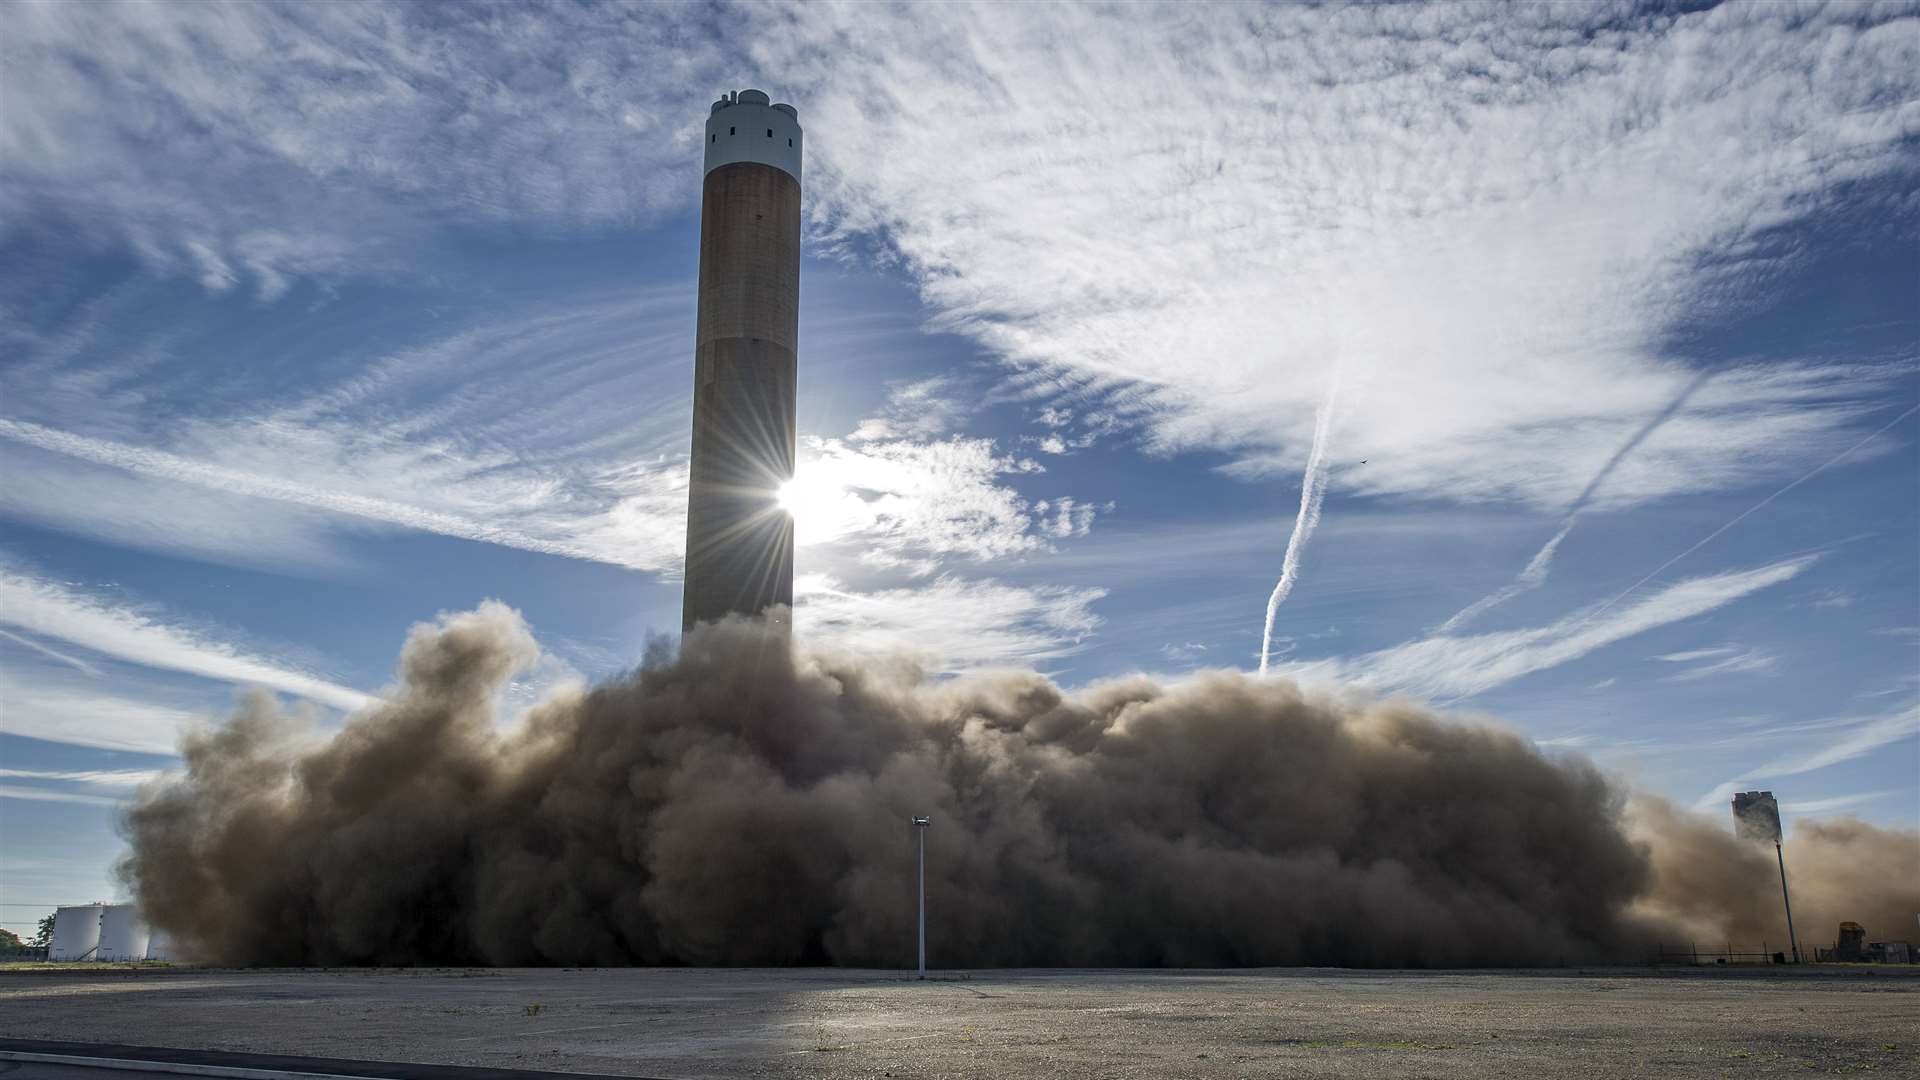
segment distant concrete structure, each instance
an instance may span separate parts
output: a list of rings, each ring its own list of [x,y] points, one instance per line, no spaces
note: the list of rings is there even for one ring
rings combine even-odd
[[[694,395],[682,631],[733,613],[757,616],[771,607],[792,605],[793,521],[778,503],[779,488],[793,475],[796,445],[798,288],[799,284],[802,132],[794,109],[750,88],[727,95],[712,105],[706,127]]]
[[[103,908],[100,922],[98,951],[95,958],[102,961],[144,961],[148,957],[150,932],[136,905],[129,903],[109,905]]]
[[[95,959],[100,945],[104,904],[95,903],[82,905],[56,907],[54,927],[47,959],[51,961],[78,961]]]

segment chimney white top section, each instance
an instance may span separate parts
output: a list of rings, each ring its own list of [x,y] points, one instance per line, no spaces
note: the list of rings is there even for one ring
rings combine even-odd
[[[750,162],[765,164],[785,171],[797,181],[801,178],[803,138],[796,111],[790,104],[770,104],[769,96],[760,90],[748,89],[730,94],[713,103],[706,127],[705,173],[727,164]]]

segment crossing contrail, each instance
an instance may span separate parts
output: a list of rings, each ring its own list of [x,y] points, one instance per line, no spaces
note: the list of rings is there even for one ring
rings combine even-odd
[[[1437,633],[1447,634],[1515,596],[1538,587],[1545,582],[1557,549],[1571,531],[1579,515],[1575,512],[1566,516],[1560,529],[1533,557],[1514,581],[1463,609],[1440,626]]]
[[[1301,501],[1295,524],[1284,555],[1282,573],[1271,594],[1266,608],[1259,671],[1264,675],[1269,665],[1272,638],[1277,610],[1292,590],[1297,579],[1301,555],[1308,539],[1318,523],[1325,490],[1327,471],[1325,452],[1341,375],[1337,366],[1326,395],[1316,415],[1315,428],[1302,483]]]
[[[1920,410],[1920,403],[1908,408],[1890,421],[1862,439],[1766,497],[1658,567],[1592,611],[1587,618],[1595,618],[1671,567],[1692,554],[1783,495],[1848,457],[1870,442]]]
[[[1556,534],[1537,552],[1514,581],[1457,613],[1439,627],[1437,633],[1449,633],[1515,596],[1539,587],[1545,582],[1558,549],[1607,479],[1628,456],[1681,409],[1685,404],[1714,374],[1710,371],[1702,371],[1614,452],[1571,503]]]

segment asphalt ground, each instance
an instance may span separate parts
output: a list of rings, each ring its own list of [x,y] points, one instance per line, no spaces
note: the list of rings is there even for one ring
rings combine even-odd
[[[174,970],[155,972],[0,974],[0,1037],[648,1077],[1402,1077],[1757,1077],[1859,1072],[1920,1077],[1920,968],[1808,968],[1492,972],[1366,972],[1307,969],[1240,971],[1011,971],[942,973],[924,982],[903,973],[837,970],[598,969]]]
[[[162,1075],[219,1077],[223,1080],[595,1080],[594,1074],[442,1065],[359,1061],[295,1056],[0,1038],[0,1078],[7,1080],[125,1080],[129,1077]],[[614,1080],[602,1075],[597,1080]]]

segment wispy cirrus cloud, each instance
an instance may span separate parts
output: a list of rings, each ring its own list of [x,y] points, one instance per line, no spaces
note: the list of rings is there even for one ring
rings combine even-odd
[[[0,66],[0,158],[10,163],[0,207],[13,220],[29,208],[62,210],[78,228],[133,247],[152,263],[194,277],[210,290],[250,289],[265,300],[280,297],[299,277],[394,269],[437,214],[546,223],[627,222],[688,201],[699,178],[685,163],[697,150],[707,93],[735,64],[695,11],[668,6],[524,9],[493,7],[435,14],[408,4],[325,5],[101,6],[46,2],[10,8],[8,63]]]
[[[1763,498],[1685,549],[1671,557],[1602,605],[1602,611],[1623,600],[1666,571],[1689,557],[1779,498],[1879,440],[1885,433],[1920,410],[1920,404],[1909,407],[1868,434]]]
[[[158,615],[86,595],[60,583],[0,565],[0,622],[130,663],[241,685],[260,685],[348,711],[372,703],[372,697],[164,619]],[[10,703],[8,726],[13,731],[16,724],[35,725],[34,710],[44,705],[29,699]]]
[[[886,441],[910,438],[931,439],[944,435],[956,428],[976,406],[973,399],[954,376],[940,375],[902,383],[891,387],[884,403],[873,415],[862,420],[848,438],[857,441]]]
[[[175,478],[163,478],[160,468],[137,468],[108,462],[139,457],[136,447],[93,441],[84,457],[11,438],[0,431],[0,512],[9,518],[130,547],[143,548],[232,565],[257,566],[281,570],[345,570],[355,563],[339,541],[343,533],[375,532],[374,522],[347,520],[308,504],[252,497]]]
[[[1859,759],[1884,748],[1920,736],[1920,705],[1908,703],[1886,711],[1866,714],[1822,717],[1790,724],[1783,729],[1787,733],[1818,736],[1818,743],[1803,738],[1801,744],[1741,773],[1706,792],[1695,802],[1695,809],[1708,810],[1722,805],[1732,794],[1760,782],[1798,776]]]
[[[1768,673],[1776,671],[1779,657],[1762,649],[1734,644],[1657,655],[1651,659],[1682,666],[1680,670],[1666,677],[1666,681],[1693,681],[1722,675]]]
[[[1810,799],[1794,800],[1781,804],[1780,809],[1783,815],[1809,816],[1830,814],[1837,811],[1854,809],[1861,806],[1871,804],[1890,797],[1910,793],[1899,789],[1883,789]]]
[[[54,649],[32,639],[0,628],[0,640],[8,641],[43,657],[51,659],[89,675],[97,676],[100,672],[97,668],[83,660],[70,654]]]
[[[956,672],[975,668],[1039,664],[1071,655],[1102,621],[1090,606],[1106,594],[1103,589],[1050,586],[1022,586],[993,581],[944,577],[921,587],[855,592],[825,575],[804,575],[796,581],[795,625],[809,638],[835,646],[886,655],[911,654],[933,671]]]
[[[845,439],[809,438],[795,475],[797,541],[803,545],[826,545],[843,541],[858,547],[861,560],[876,567],[902,567],[918,575],[929,574],[952,556],[979,563],[1049,550],[1053,540],[1085,535],[1099,509],[1066,496],[1030,501],[1001,479],[1045,472],[1033,460],[1000,453],[992,439],[959,437],[924,441],[866,438],[856,435]]]
[[[618,504],[609,507],[600,528],[539,530],[537,517],[551,507],[540,500],[539,484],[523,487],[485,476],[503,463],[497,459],[452,458],[429,447],[408,454],[396,446],[394,458],[383,461],[356,460],[350,453],[316,457],[300,451],[345,450],[337,444],[322,445],[323,430],[229,431],[229,435],[257,435],[243,449],[229,443],[229,455],[254,462],[250,466],[228,465],[166,450],[93,438],[29,423],[0,419],[0,437],[145,477],[188,484],[221,493],[282,502],[381,523],[475,541],[564,556],[641,564],[653,568],[672,563],[671,556],[643,545],[619,547],[612,523],[623,520],[650,523],[684,498],[684,478],[668,470],[631,476],[629,499],[649,503],[654,513],[630,515]],[[435,488],[458,501],[484,502],[489,493],[499,498],[498,510],[476,514],[422,500],[404,500],[388,495],[402,475],[423,489]],[[534,528],[514,526],[511,511],[516,508],[532,511]],[[327,475],[315,475],[330,465],[348,466]],[[663,540],[667,528],[652,529],[654,538]],[[595,539],[616,541],[605,549],[593,543]],[[675,500],[676,479],[682,494]]]
[[[1833,726],[1841,737],[1811,753],[1784,753],[1754,769],[1752,775],[1770,777],[1797,775],[1856,759],[1878,749],[1920,734],[1920,706],[1911,704],[1883,714],[1860,717]]]
[[[503,313],[388,353],[328,355],[279,381],[254,380],[255,393],[229,403],[216,389],[240,357],[214,356],[181,372],[120,371],[113,377],[129,400],[100,399],[72,386],[113,363],[43,342],[0,376],[10,416],[0,417],[0,449],[16,470],[0,489],[31,496],[6,507],[10,513],[106,538],[238,561],[274,559],[284,564],[339,564],[331,532],[403,528],[660,572],[678,569],[684,535],[684,401],[647,392],[664,368],[683,366],[687,290],[674,286],[607,297],[583,297],[559,309]]]
[[[1885,370],[1815,362],[1741,367],[1701,388],[1617,461],[1618,452],[1698,376],[1661,353],[1670,321],[1721,304],[1767,262],[1756,236],[1798,219],[1840,185],[1912,168],[1914,32],[1902,15],[1729,6],[1676,16],[1552,4],[1487,14],[1463,5],[1329,9],[1241,5],[1205,20],[1178,6],[1133,5],[1122,20],[1101,9],[1061,5],[883,9],[807,5],[766,46],[765,69],[783,75],[818,131],[809,180],[834,237],[882,232],[902,253],[945,327],[970,334],[1026,372],[1033,392],[1101,403],[1103,417],[1129,417],[1161,449],[1229,449],[1246,475],[1301,465],[1317,391],[1336,355],[1348,371],[1334,488],[1380,495],[1513,500],[1564,510],[1604,470],[1600,509],[1747,483],[1834,447],[1889,377]]]
[[[640,219],[695,199],[695,134],[709,90],[758,80],[797,100],[812,132],[808,177],[816,248],[877,239],[917,283],[938,328],[967,334],[1006,362],[1012,387],[1033,397],[1048,454],[1128,431],[1157,451],[1225,451],[1232,474],[1255,479],[1302,462],[1318,386],[1336,357],[1348,373],[1331,465],[1336,492],[1603,510],[1753,482],[1846,446],[1896,374],[1895,365],[1806,360],[1733,366],[1706,383],[1664,345],[1676,320],[1734,312],[1780,264],[1762,238],[1914,168],[1915,23],[1899,10],[1735,7],[1679,14],[1551,5],[1484,11],[1461,6],[1237,7],[1200,21],[1179,5],[977,7],[774,6],[745,13],[781,25],[741,61],[694,10],[258,6],[18,7],[16,63],[0,69],[0,151],[11,163],[0,207],[87,220],[160,266],[271,301],[301,278],[393,269],[440,220],[560,229]],[[556,351],[553,324],[460,337],[387,358],[355,357],[323,391],[155,417],[138,372],[164,366],[165,350],[102,368],[72,363],[73,342],[48,343],[26,382],[55,388],[30,401],[7,386],[14,444],[227,496],[673,574],[681,541],[683,412],[623,415],[658,372],[632,363],[632,319],[581,317]],[[854,434],[815,445],[836,482],[829,540],[908,574],[1028,554],[1086,531],[1095,509],[1073,498],[1021,496],[1026,460],[953,433],[952,386],[911,383]],[[1695,578],[1640,602],[1506,635],[1438,636],[1368,657],[1395,684],[1477,693],[1738,590],[1741,573]],[[1014,647],[1070,638],[1072,604]],[[1545,580],[1552,541],[1515,585]],[[660,355],[684,365],[683,333]]]
[[[22,779],[46,782],[67,783],[121,790],[135,788],[160,776],[161,770],[39,770],[0,768],[0,779]]]
[[[201,716],[192,710],[51,679],[23,670],[0,668],[0,732],[39,740],[111,750],[171,755],[175,752],[180,733]]]
[[[168,411],[138,392],[125,412],[79,390],[92,367],[43,342],[21,369],[0,372],[12,417],[0,416],[0,461],[15,466],[0,482],[6,513],[119,542],[237,562],[336,567],[345,561],[336,533],[405,529],[678,576],[685,539],[687,398],[656,391],[687,363],[683,333],[693,298],[677,285],[625,296],[580,299],[558,310],[496,313],[471,326],[382,355],[326,357],[317,374],[284,386],[256,381],[261,392],[225,408],[174,400],[191,418],[153,423]],[[973,561],[1034,553],[1088,531],[1099,508],[1065,495],[1029,499],[1012,485],[1046,472],[1030,458],[1000,452],[994,440],[946,433],[965,413],[949,377],[902,385],[844,438],[808,437],[800,474],[802,544],[843,543],[871,568],[930,574],[948,560]],[[122,388],[143,386],[142,372],[116,374]]]
[[[8,784],[0,784],[0,799],[9,799],[29,801],[67,803],[92,806],[117,807],[126,802],[126,798],[57,789]]]
[[[1527,563],[1513,581],[1455,614],[1439,627],[1442,633],[1452,632],[1517,596],[1538,588],[1546,582],[1558,549],[1572,531],[1582,514],[1604,488],[1613,471],[1655,432],[1677,413],[1709,379],[1711,372],[1702,372],[1680,390],[1677,396],[1651,417],[1612,454],[1569,505],[1559,528]]]
[[[164,773],[158,769],[120,770],[48,770],[0,768],[0,781],[19,780],[29,783],[0,783],[0,799],[10,799],[67,803],[82,805],[116,807],[129,802],[135,788],[159,778]]]
[[[8,206],[59,207],[219,290],[243,282],[272,297],[300,275],[393,264],[392,236],[414,236],[442,217],[574,227],[692,206],[699,123],[709,91],[758,80],[797,100],[811,131],[809,181],[819,241],[880,237],[915,278],[940,327],[971,335],[1013,366],[1015,383],[1054,408],[1048,451],[1129,425],[1157,448],[1227,450],[1243,476],[1299,467],[1324,370],[1339,355],[1350,384],[1333,465],[1335,491],[1462,500],[1512,500],[1563,511],[1604,471],[1596,509],[1749,483],[1832,451],[1891,376],[1886,366],[1809,360],[1728,370],[1635,441],[1699,374],[1662,352],[1673,322],[1751,302],[1779,259],[1761,238],[1878,179],[1911,172],[1919,47],[1909,11],[1731,5],[1680,14],[1549,3],[1490,12],[1465,5],[1323,8],[1241,5],[1199,21],[1184,6],[964,5],[742,5],[723,19],[672,6],[433,10],[411,5],[120,6],[16,4],[0,150],[13,163]],[[714,28],[733,20],[773,25],[746,62]]]
[[[1593,606],[1540,627],[1462,636],[1436,635],[1358,656],[1280,666],[1279,672],[1309,679],[1332,678],[1371,688],[1405,690],[1424,696],[1466,698],[1502,686],[1526,675],[1568,663],[1631,636],[1703,614],[1795,577],[1817,559],[1808,555],[1748,570],[1706,575],[1677,582],[1637,602],[1602,614]]]

